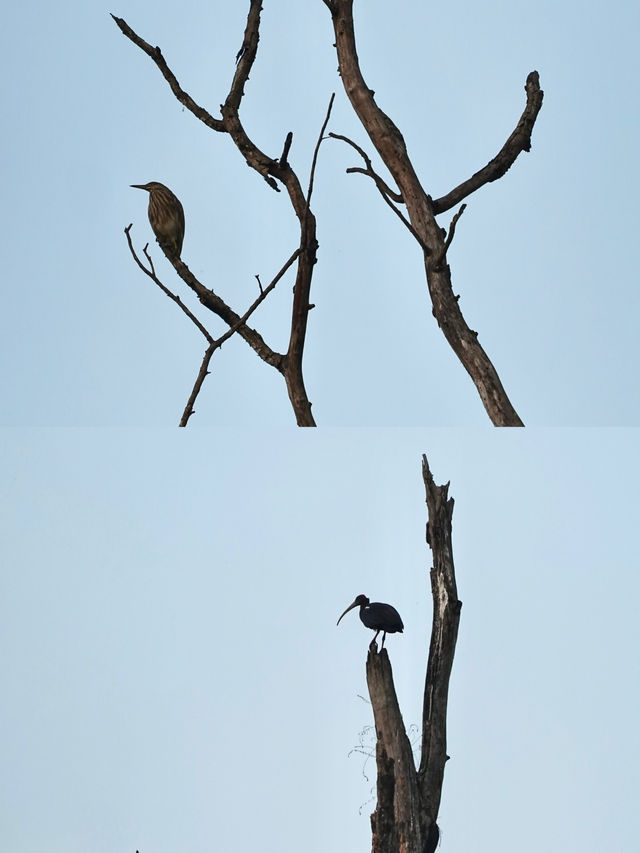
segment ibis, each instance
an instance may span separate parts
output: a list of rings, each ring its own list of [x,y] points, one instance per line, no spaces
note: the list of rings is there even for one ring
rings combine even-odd
[[[404,625],[398,612],[392,605],[376,602],[370,602],[369,598],[364,595],[358,595],[354,601],[344,612],[340,617],[337,624],[339,623],[346,613],[356,607],[360,608],[359,615],[363,625],[377,632],[376,633],[369,647],[373,646],[380,632],[384,632],[380,649],[384,648],[384,643],[387,633],[403,632]]]

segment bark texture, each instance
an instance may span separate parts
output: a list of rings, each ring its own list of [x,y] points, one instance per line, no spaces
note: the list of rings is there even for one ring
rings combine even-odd
[[[451,526],[453,499],[448,499],[448,485],[435,486],[425,455],[423,459],[423,472],[428,508],[427,541],[433,552],[433,567],[431,571],[431,586],[433,602],[433,620],[424,695],[421,766],[416,770],[411,745],[404,726],[394,686],[391,665],[386,648],[378,652],[375,643],[370,647],[366,667],[367,681],[376,727],[377,807],[371,818],[373,853],[433,853],[440,837],[437,819],[441,799],[446,759],[446,718],[449,684],[456,642],[461,605],[457,597],[451,541]]]
[[[533,126],[542,102],[537,71],[527,77],[527,105],[518,125],[496,157],[486,166],[435,203],[423,188],[410,160],[404,139],[399,129],[377,104],[373,92],[367,85],[360,68],[356,47],[353,17],[353,0],[324,0],[331,13],[335,33],[340,75],[347,95],[367,134],[396,183],[399,192],[385,192],[378,177],[371,174],[387,202],[399,199],[406,206],[408,221],[401,216],[422,248],[433,313],[448,342],[473,381],[491,421],[498,426],[523,426],[522,421],[511,403],[491,361],[479,342],[477,333],[467,325],[453,291],[450,270],[446,257],[451,236],[436,221],[436,214],[448,209],[481,186],[502,176],[523,150],[529,150]]]
[[[258,332],[244,323],[240,314],[229,307],[218,295],[198,281],[183,261],[175,262],[169,257],[180,277],[197,295],[202,305],[215,314],[248,343],[261,359],[282,374],[298,426],[316,426],[304,382],[302,365],[310,302],[310,290],[318,245],[316,235],[316,220],[310,208],[311,187],[305,192],[297,175],[287,161],[293,134],[288,134],[280,157],[271,157],[264,153],[245,131],[239,114],[245,87],[257,54],[262,0],[251,0],[242,45],[237,55],[237,64],[229,92],[221,107],[221,119],[216,118],[189,95],[181,86],[176,76],[167,63],[159,47],[152,46],[135,32],[124,19],[111,15],[121,32],[154,62],[180,103],[211,130],[228,134],[248,165],[258,173],[274,191],[279,191],[283,185],[299,224],[300,240],[295,256],[296,268],[290,336],[287,353],[280,353],[272,349]],[[212,338],[206,335],[209,345],[200,371],[180,424],[185,426],[194,411],[193,404],[208,370],[208,364],[213,353]]]

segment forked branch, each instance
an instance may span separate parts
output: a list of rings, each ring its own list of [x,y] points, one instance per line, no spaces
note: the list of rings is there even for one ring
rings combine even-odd
[[[447,210],[484,184],[504,174],[522,150],[529,150],[532,129],[543,99],[537,73],[532,71],[527,80],[527,106],[516,128],[499,154],[485,167],[446,196],[434,202],[421,185],[409,157],[403,136],[392,120],[376,104],[373,92],[365,82],[357,54],[353,18],[353,0],[322,0],[330,10],[334,28],[340,75],[347,95],[365,130],[393,178],[407,210],[409,227],[423,251],[427,281],[434,315],[447,340],[472,379],[490,418],[496,426],[522,426],[522,421],[513,407],[491,361],[479,342],[477,335],[466,323],[452,288],[451,273],[446,256],[459,214],[455,218],[448,236],[436,221],[436,214]]]
[[[446,720],[449,684],[456,642],[461,605],[457,597],[451,541],[451,521],[454,500],[448,498],[448,485],[436,487],[424,455],[422,469],[428,506],[427,541],[432,550],[431,588],[433,605],[433,618],[424,694],[421,764],[417,771],[397,699],[389,657],[384,647],[379,654],[374,644],[370,649],[367,657],[366,672],[376,729],[377,805],[371,819],[373,838],[372,853],[434,853],[439,839],[438,819],[446,761]]]
[[[448,497],[448,483],[438,487],[433,480],[426,455],[424,454],[422,468],[428,513],[426,538],[432,552],[431,588],[433,601],[433,620],[424,695],[421,762],[418,774],[419,786],[425,809],[431,820],[435,821],[439,810],[447,753],[446,728],[449,684],[455,651],[462,603],[458,599],[453,556],[451,527],[454,501]]]

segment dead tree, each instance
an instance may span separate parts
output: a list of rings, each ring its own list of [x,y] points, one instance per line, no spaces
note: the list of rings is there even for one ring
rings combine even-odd
[[[130,237],[131,224],[126,230],[130,249],[140,267],[187,315],[205,337],[207,346],[201,367],[179,424],[184,427],[194,412],[193,406],[207,374],[212,355],[234,333],[240,335],[261,359],[281,373],[299,426],[316,426],[303,380],[302,364],[308,314],[313,306],[310,302],[310,290],[317,249],[316,221],[310,207],[317,154],[331,110],[332,99],[315,150],[309,183],[306,193],[288,160],[293,137],[291,131],[285,136],[280,157],[267,156],[247,135],[240,118],[240,108],[245,86],[257,53],[262,0],[251,0],[243,41],[236,57],[237,66],[229,92],[221,108],[221,119],[216,118],[184,91],[166,61],[159,47],[153,47],[136,33],[124,19],[111,15],[122,33],[154,62],[180,103],[208,127],[216,132],[228,134],[249,166],[259,173],[270,188],[278,192],[284,186],[298,221],[300,234],[299,245],[267,287],[263,289],[259,281],[260,294],[249,308],[241,315],[230,307],[213,291],[200,282],[181,259],[166,255],[180,277],[194,292],[203,306],[221,318],[229,327],[229,331],[216,341],[206,328],[158,278],[146,249],[147,267],[134,252]],[[271,348],[257,331],[246,323],[250,317],[293,263],[296,267],[289,346],[286,353],[280,353]]]
[[[427,280],[434,315],[447,340],[473,381],[492,423],[498,426],[523,426],[522,422],[509,400],[493,365],[478,340],[477,333],[467,326],[452,288],[451,271],[447,261],[447,251],[453,239],[456,225],[465,208],[464,203],[453,217],[447,232],[437,223],[436,216],[449,210],[482,186],[503,176],[521,152],[530,150],[532,129],[542,104],[543,93],[540,88],[538,72],[533,71],[528,75],[525,88],[527,95],[526,107],[513,132],[499,153],[484,167],[443,197],[434,200],[424,190],[410,160],[403,136],[389,116],[385,114],[375,102],[374,93],[365,82],[358,59],[353,18],[353,0],[322,0],[331,12],[335,35],[340,75],[348,98],[376,150],[395,181],[397,189],[391,189],[373,169],[371,161],[362,149],[342,135],[335,137],[351,144],[364,159],[365,167],[350,169],[370,176],[384,200],[400,217],[418,243],[423,253]],[[407,218],[397,205],[406,207]]]
[[[431,581],[433,604],[433,621],[424,692],[420,767],[416,768],[410,742],[406,732],[395,692],[390,661],[385,648],[378,653],[376,645],[370,648],[367,658],[366,673],[376,728],[377,804],[371,819],[373,838],[372,853],[433,853],[439,838],[438,817],[446,760],[446,720],[449,683],[456,643],[461,606],[457,596],[451,540],[451,523],[454,500],[448,498],[448,484],[436,487],[426,459],[423,455],[423,472],[428,510],[427,539],[433,554]]]
[[[230,329],[216,341],[200,320],[159,280],[145,247],[146,266],[135,253],[130,237],[131,224],[126,230],[131,252],[139,266],[174,301],[204,335],[207,345],[203,361],[180,423],[184,427],[194,412],[194,402],[208,373],[212,356],[233,333],[243,338],[263,361],[282,373],[298,425],[315,426],[303,377],[302,365],[308,318],[312,276],[317,254],[316,221],[310,207],[317,156],[331,112],[332,97],[316,146],[307,192],[288,161],[293,133],[286,134],[280,157],[267,156],[247,134],[240,119],[241,102],[258,47],[262,0],[252,0],[231,86],[217,119],[183,90],[159,48],[151,46],[121,18],[112,16],[122,33],[154,62],[180,103],[211,130],[228,134],[247,164],[261,176],[273,191],[284,187],[299,224],[300,243],[266,289],[260,288],[260,294],[244,313],[233,310],[215,292],[199,281],[181,259],[168,257],[180,277],[196,295],[202,305],[222,319]],[[433,199],[423,188],[411,162],[401,131],[375,102],[374,93],[364,81],[357,54],[353,18],[353,0],[321,0],[330,11],[334,27],[340,76],[351,104],[396,185],[392,189],[375,170],[367,153],[346,136],[333,133],[327,134],[352,146],[364,160],[364,166],[348,169],[371,177],[382,197],[415,238],[423,255],[432,311],[447,340],[474,383],[492,423],[501,426],[523,426],[522,421],[507,396],[493,364],[464,318],[453,290],[447,255],[458,221],[466,206],[463,202],[445,230],[435,218],[459,204],[480,187],[503,176],[521,152],[530,150],[532,130],[544,98],[535,70],[526,77],[526,108],[508,140],[498,154],[485,166],[442,197]],[[291,313],[291,328],[287,353],[276,352],[247,321],[293,264],[296,270]]]

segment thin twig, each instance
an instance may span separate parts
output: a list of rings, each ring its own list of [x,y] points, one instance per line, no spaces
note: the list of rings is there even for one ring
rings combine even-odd
[[[198,319],[182,301],[180,297],[171,291],[160,281],[155,272],[152,259],[148,252],[148,243],[144,248],[144,253],[149,263],[150,268],[148,268],[141,262],[134,249],[130,235],[132,224],[124,228],[130,251],[136,262],[142,271],[153,280],[156,285],[173,301],[174,301],[211,344],[214,340],[208,331]]]
[[[231,327],[235,327],[260,358],[280,372],[285,378],[288,393],[299,426],[315,426],[302,375],[302,359],[306,330],[306,320],[310,306],[309,299],[310,284],[317,257],[316,223],[297,176],[287,160],[291,136],[286,139],[282,162],[267,155],[248,137],[240,119],[239,110],[247,81],[257,54],[262,0],[251,0],[241,48],[236,57],[236,68],[227,96],[220,108],[222,119],[216,119],[197,104],[181,87],[175,75],[164,60],[160,48],[152,46],[134,32],[123,19],[112,16],[122,33],[149,56],[163,74],[176,98],[201,121],[215,131],[228,133],[247,164],[263,177],[273,190],[280,192],[279,181],[285,186],[292,206],[300,224],[301,236],[293,304],[291,333],[287,355],[280,353],[269,347],[257,331],[240,322],[238,315],[212,290],[205,287],[193,274],[181,259],[170,259],[177,273],[196,294],[204,306],[219,316]]]
[[[426,255],[430,255],[430,249],[422,239],[406,217],[402,213],[393,203],[391,198],[399,203],[404,203],[402,195],[391,190],[379,174],[376,173],[368,156],[357,144],[347,137],[339,134],[330,133],[329,137],[343,141],[352,146],[364,158],[366,165],[366,169],[355,167],[348,168],[346,173],[361,173],[372,178],[384,201],[399,218],[422,248]]]
[[[282,153],[279,159],[280,164],[283,165],[287,164],[289,152],[291,147],[293,136],[293,132],[289,131],[286,136],[284,144]]]
[[[329,103],[326,115],[317,140],[312,159],[312,163],[306,199],[306,207],[308,211],[312,194],[315,174],[319,150],[321,144],[324,138],[324,133],[328,124],[330,117],[335,97],[335,93],[332,93]]]
[[[179,427],[186,427],[190,418],[195,412],[193,406],[206,377],[209,373],[208,367],[211,359],[216,348],[215,342],[208,346],[205,352],[198,375],[191,393],[186,405],[179,423]]]

